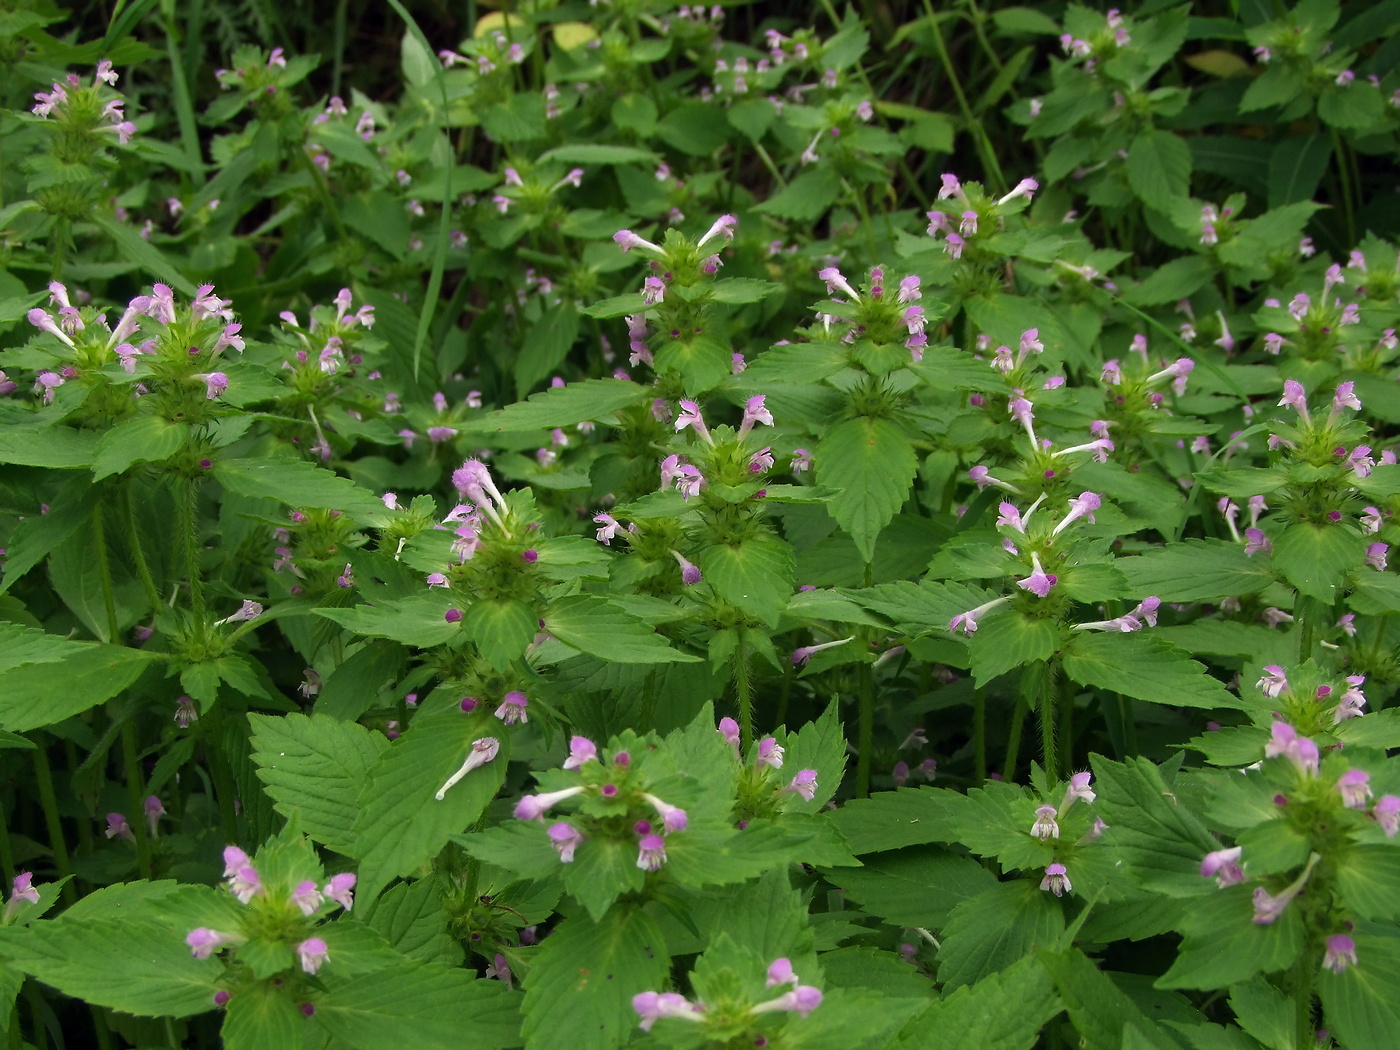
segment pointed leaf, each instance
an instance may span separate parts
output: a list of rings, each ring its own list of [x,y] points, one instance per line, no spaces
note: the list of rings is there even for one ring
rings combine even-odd
[[[580,651],[607,660],[622,663],[696,662],[700,658],[672,648],[668,640],[643,620],[628,614],[602,598],[590,595],[574,595],[555,600],[544,614],[545,630],[562,642]]]
[[[873,558],[875,539],[893,517],[908,496],[918,463],[909,439],[889,420],[862,417],[836,424],[823,438],[814,455],[819,481],[836,492],[828,506],[838,523],[852,536],[863,558],[868,562]]]
[[[1075,681],[1155,703],[1198,708],[1241,708],[1241,701],[1217,679],[1209,675],[1204,667],[1167,643],[1146,633],[1077,632],[1064,649],[1063,662],[1065,673]]]

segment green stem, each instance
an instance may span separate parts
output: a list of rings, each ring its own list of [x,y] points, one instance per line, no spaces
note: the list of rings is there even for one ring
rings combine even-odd
[[[184,66],[181,60],[173,17],[168,17],[164,25],[171,78],[171,84],[182,146],[190,163],[190,176],[198,186],[205,182],[203,161],[199,141],[195,113],[189,90]]]
[[[737,638],[735,658],[735,685],[741,736],[741,750],[746,752],[753,739],[752,712],[752,695],[745,635],[745,627],[737,627]]]
[[[862,227],[870,254],[870,260],[872,264],[878,262],[878,251],[868,208],[862,195],[847,181],[843,179],[842,183],[845,190],[854,203],[861,220]]]
[[[986,728],[986,697],[984,691],[979,688],[974,690],[973,713],[974,778],[977,786],[981,786],[986,781],[987,765]]]
[[[133,560],[153,615],[160,609],[161,597],[149,567],[135,513],[132,491],[133,485],[129,482],[123,487],[122,506],[125,527]]]
[[[198,532],[198,491],[194,479],[185,478],[181,483],[184,491],[179,495],[179,524],[182,536],[192,607],[199,628],[202,632],[205,615],[205,608],[202,584]]]
[[[334,21],[333,38],[333,48],[334,54],[332,76],[332,95],[337,96],[341,95],[341,85],[343,70],[346,33],[348,0],[338,0]]]
[[[92,518],[93,540],[95,547],[100,584],[107,619],[108,635],[107,642],[120,645],[120,628],[115,603],[114,589],[112,580],[109,557],[105,536],[105,511],[103,499],[99,498],[94,505]]]
[[[54,787],[52,771],[44,741],[35,741],[38,745],[32,753],[39,796],[53,855],[56,875],[61,879],[66,878],[73,873],[64,835]],[[62,896],[66,903],[71,904],[77,899],[71,881],[64,884]]]
[[[212,709],[204,721],[205,752],[216,795],[225,842],[232,845],[237,842],[237,817],[234,803],[236,794],[232,771],[222,747],[223,711],[217,707]]]
[[[134,703],[131,715],[124,720],[121,730],[121,736],[129,803],[132,815],[130,823],[135,837],[138,857],[138,870],[143,878],[150,879],[152,874],[151,850],[144,806],[145,794],[144,783],[139,761],[134,719]]]
[[[1014,704],[1008,738],[1007,746],[1001,774],[1003,779],[1009,782],[1014,780],[1024,722],[1028,712],[1028,708],[1024,700],[1018,697]]]
[[[993,180],[997,193],[1003,193],[1007,190],[1006,182],[984,127],[974,114],[965,94],[953,64],[930,0],[922,0],[930,27],[931,35],[943,65],[943,69],[953,90],[964,118],[967,130],[976,144],[988,178]]]
[[[1337,130],[1333,128],[1332,133],[1333,142],[1338,164],[1338,180],[1343,200],[1343,212],[1348,241],[1348,246],[1354,245],[1356,241],[1355,208],[1353,197],[1349,160],[1349,153],[1344,140]]]
[[[873,740],[874,705],[873,682],[873,671],[871,665],[867,663],[861,665],[859,673],[860,677],[858,761],[857,766],[857,797],[864,798],[869,797]]]
[[[1059,711],[1059,731],[1058,754],[1066,776],[1073,767],[1074,690],[1070,688],[1058,671],[1057,663],[1056,691]]]
[[[1040,685],[1038,701],[1038,712],[1041,731],[1043,764],[1047,775],[1052,782],[1058,778],[1056,735],[1056,705],[1058,680],[1054,661],[1042,665],[1040,672]]]
[[[45,1022],[42,995],[37,983],[31,978],[25,982],[26,995],[30,1008],[32,1019],[32,1029],[33,1043],[35,1050],[47,1050],[48,1044],[47,1030]]]
[[[1316,599],[1299,594],[1295,600],[1295,614],[1299,643],[1298,660],[1302,663],[1313,657],[1318,633],[1318,628],[1324,614],[1324,606]]]
[[[1310,950],[1305,950],[1297,961],[1294,968],[1295,1030],[1295,1046],[1301,1048],[1314,1045],[1316,1040],[1312,1006],[1314,971],[1316,964],[1315,954]]]

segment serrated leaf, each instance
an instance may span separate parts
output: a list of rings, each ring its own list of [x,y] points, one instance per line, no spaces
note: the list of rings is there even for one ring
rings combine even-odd
[[[919,463],[908,438],[889,420],[862,417],[837,424],[823,438],[814,455],[819,482],[836,491],[828,506],[836,520],[852,536],[865,561],[873,559],[875,541],[880,532],[890,521],[908,496]]]
[[[1037,956],[1055,983],[1077,1033],[1082,1050],[1123,1050],[1126,1038],[1130,1036],[1154,1050],[1179,1050],[1178,1044],[1168,1036],[1155,1034],[1155,1019],[1149,1020],[1142,1011],[1115,983],[1081,952],[1076,950],[1062,954],[1041,950]]]
[[[601,597],[590,595],[575,595],[558,599],[549,606],[544,615],[545,630],[564,643],[582,652],[620,663],[697,662],[699,657],[672,648],[668,640],[643,620],[630,615]]]
[[[1192,164],[1191,152],[1185,141],[1170,131],[1153,130],[1136,136],[1129,147],[1126,169],[1129,184],[1140,199],[1150,207],[1164,210],[1172,199],[1188,196]]]
[[[795,587],[795,560],[791,545],[778,537],[759,535],[733,545],[717,544],[702,551],[697,560],[705,581],[727,602],[771,626],[776,626],[782,611],[792,597]]]
[[[301,829],[313,839],[342,854],[351,855],[354,844],[353,828],[358,811],[358,799],[368,774],[390,742],[385,738],[354,722],[343,722],[325,715],[290,714],[276,718],[253,713],[248,716],[252,731],[252,759],[277,811],[290,818],[297,813]]]
[[[1291,966],[1304,947],[1304,929],[1298,908],[1286,908],[1273,923],[1261,924],[1253,922],[1252,889],[1246,884],[1217,890],[1199,898],[1188,912],[1184,925],[1185,936],[1175,962],[1157,982],[1159,988],[1215,989],[1246,980],[1258,973],[1273,973]]]
[[[1035,1045],[1045,1024],[1062,1009],[1046,970],[1034,960],[1025,960],[972,986],[963,986],[927,1008],[907,1024],[894,1050],[962,1050],[973,1047],[983,1050],[1028,1050]]]
[[[358,519],[376,518],[384,512],[384,505],[379,498],[345,478],[301,460],[285,459],[235,459],[217,461],[213,469],[214,476],[228,491],[244,497],[273,499],[292,507],[337,509]]]
[[[324,973],[327,991],[316,999],[316,1019],[340,1041],[359,1050],[401,1050],[408,1046],[430,1050],[460,1050],[464,1045],[481,1050],[499,1050],[520,1045],[519,1024],[520,995],[499,981],[477,979],[466,970],[434,965],[402,966],[345,980],[335,979],[332,962]]]
[[[309,1033],[306,1018],[279,982],[264,980],[239,989],[239,994],[228,1002],[220,1034],[224,1050],[298,1050],[305,1046]]]
[[[525,989],[523,1033],[527,1050],[613,1050],[628,1040],[639,1020],[630,1000],[639,992],[663,988],[670,962],[664,936],[651,918],[638,908],[616,908],[598,923],[583,915],[571,917],[557,926],[541,946],[524,981]]]
[[[946,806],[944,797],[928,787],[902,787],[894,791],[876,792],[866,799],[852,799],[830,814],[830,818],[843,834],[852,853],[858,855],[935,842],[951,842],[957,839],[951,813]]]
[[[1075,681],[1155,703],[1198,708],[1239,708],[1242,704],[1221,682],[1208,674],[1205,667],[1163,641],[1145,633],[1077,632],[1063,650],[1064,672]]]
[[[460,604],[449,592],[439,589],[397,601],[382,601],[373,605],[364,604],[349,608],[314,608],[315,615],[329,619],[360,635],[388,639],[419,648],[427,648],[447,642],[462,633],[461,623],[450,623],[445,619],[446,611]]]
[[[638,402],[648,396],[647,388],[628,381],[614,379],[593,379],[539,392],[527,399],[491,413],[474,425],[473,429],[495,433],[516,433],[570,426],[585,421],[606,421],[618,410]]]
[[[1400,850],[1390,845],[1358,845],[1343,855],[1337,866],[1337,887],[1342,904],[1353,914],[1369,920],[1394,920],[1400,917]]]
[[[522,396],[557,368],[564,360],[578,335],[579,327],[579,315],[572,303],[566,300],[547,309],[530,329],[516,358],[514,370],[517,393]]]
[[[7,927],[0,931],[0,950],[10,964],[71,996],[99,1005],[141,1016],[190,1016],[208,1011],[225,969],[220,960],[193,960],[182,934],[151,921],[89,917],[82,922],[45,920],[28,927]]]
[[[471,602],[462,621],[462,629],[477,646],[484,658],[497,670],[505,670],[525,652],[537,633],[538,619],[530,607],[520,600],[508,598],[486,598]]]
[[[764,212],[780,218],[801,221],[813,221],[821,217],[839,196],[842,188],[840,175],[830,165],[822,164],[805,170],[786,186],[755,207],[755,211]]]
[[[183,446],[189,435],[189,427],[184,424],[176,424],[156,416],[141,416],[118,424],[103,434],[98,443],[93,461],[93,470],[96,481],[124,471],[138,462],[158,462],[169,458]]]
[[[897,926],[935,928],[943,926],[954,907],[985,892],[996,883],[995,877],[973,859],[934,847],[923,847],[867,857],[863,867],[856,869],[842,869],[826,873],[826,877],[840,887],[866,910]]]
[[[1359,566],[1365,558],[1365,542],[1362,537],[1343,526],[1331,525],[1321,526],[1297,521],[1274,540],[1273,564],[1300,593],[1331,603],[1336,598],[1337,586],[1345,573]]]
[[[1393,935],[1393,927],[1376,927],[1369,924],[1359,924],[1352,934],[1356,949],[1358,962],[1337,975],[1324,967],[1318,976],[1317,986],[1327,1025],[1340,1037],[1338,1042],[1349,1050],[1388,1050],[1395,1045],[1395,1032],[1400,1029],[1400,940]]]
[[[1219,601],[1225,597],[1257,593],[1275,580],[1264,559],[1246,557],[1242,545],[1219,540],[1190,539],[1180,543],[1173,543],[1132,558],[1118,558],[1115,563],[1127,580],[1132,591],[1143,596],[1153,595],[1165,602]]]
[[[1031,619],[1017,609],[998,609],[979,622],[978,630],[967,639],[973,676],[980,687],[1001,675],[1018,667],[1049,659],[1060,648],[1061,634],[1057,621],[1047,619]]]
[[[91,464],[100,435],[93,431],[81,431],[62,426],[44,427],[23,427],[12,423],[0,428],[0,463],[50,468],[83,468]]]
[[[113,645],[73,643],[74,648],[59,662],[27,664],[0,673],[0,727],[18,733],[61,722],[111,698],[133,683],[153,658],[154,654]]]
[[[361,860],[360,887],[367,897],[378,893],[394,876],[407,874],[436,854],[454,834],[471,825],[500,788],[509,758],[509,735],[495,722],[453,711],[442,716],[418,717],[408,731],[370,769],[358,801],[352,855]],[[464,762],[473,740],[493,735],[501,744],[496,760],[470,772],[438,801],[434,795]]]
[[[1057,941],[1065,927],[1064,912],[1060,901],[1029,879],[994,883],[974,897],[964,900],[953,909],[942,931],[938,976],[946,991],[975,984],[1020,961],[1037,947],[1049,947]]]

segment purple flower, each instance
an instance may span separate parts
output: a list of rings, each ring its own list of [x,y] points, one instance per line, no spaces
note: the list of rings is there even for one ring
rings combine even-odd
[[[717,732],[723,737],[725,741],[733,747],[737,753],[740,741],[740,730],[736,721],[729,717],[724,717],[718,722]]]
[[[1247,528],[1244,533],[1246,541],[1244,551],[1245,555],[1251,557],[1255,554],[1261,552],[1269,553],[1272,549],[1272,545],[1264,532],[1257,528]]]
[[[813,801],[817,786],[817,770],[806,769],[798,772],[784,791],[790,793],[797,794],[807,801]]]
[[[766,765],[776,769],[783,766],[785,749],[776,743],[776,738],[769,736],[761,739],[758,746],[756,766]]]
[[[642,249],[644,253],[659,258],[664,256],[664,250],[658,245],[644,239],[630,230],[621,230],[614,234],[614,240],[624,252],[629,252],[634,249]]]
[[[1040,885],[1040,890],[1054,893],[1057,897],[1061,897],[1067,892],[1072,892],[1072,884],[1067,874],[1067,869],[1062,863],[1054,862],[1047,866],[1044,876]]]
[[[299,883],[294,890],[291,899],[292,904],[298,908],[304,916],[311,917],[320,907],[323,900],[323,894],[319,891],[315,882],[310,880],[306,880]]]
[[[1265,747],[1265,757],[1286,757],[1298,771],[1306,776],[1315,776],[1318,772],[1320,756],[1318,746],[1307,737],[1300,737],[1292,726],[1282,721],[1274,721],[1272,725],[1271,741]]]
[[[514,816],[520,820],[542,820],[544,814],[557,803],[581,793],[585,790],[584,786],[578,785],[553,792],[525,796],[514,807]]]
[[[33,904],[40,904],[39,892],[32,884],[32,873],[21,872],[14,877],[11,896],[7,904],[7,910],[14,907],[21,901],[26,901]]]
[[[775,424],[771,413],[767,410],[764,395],[756,395],[747,399],[743,417],[738,435],[741,440],[745,437],[757,422],[771,427]]]
[[[570,754],[563,764],[562,769],[580,769],[586,762],[597,760],[597,749],[593,742],[582,736],[572,736],[570,742]]]
[[[1285,393],[1278,404],[1281,408],[1285,406],[1293,408],[1304,421],[1308,420],[1308,411],[1305,390],[1299,382],[1290,379],[1285,381]]]
[[[1359,411],[1363,408],[1361,403],[1354,393],[1354,383],[1349,380],[1338,385],[1335,392],[1332,407],[1332,414],[1335,416],[1345,409]]]
[[[655,871],[660,869],[666,861],[665,844],[664,839],[659,835],[651,833],[643,835],[639,841],[639,852],[636,864],[638,868],[647,871]]]
[[[1017,586],[1034,594],[1041,598],[1045,598],[1057,582],[1057,575],[1045,573],[1038,558],[1038,553],[1032,551],[1032,574],[1026,578],[1017,581]]]
[[[305,940],[296,946],[296,951],[299,963],[303,971],[309,974],[315,974],[328,960],[328,948],[325,941],[317,937],[313,937]]]
[[[593,522],[602,526],[594,533],[597,541],[606,545],[610,545],[611,541],[617,534],[621,527],[620,523],[610,515],[604,512],[593,517]]]
[[[1089,786],[1092,780],[1092,773],[1088,771],[1083,771],[1072,775],[1064,797],[1058,811],[1061,816],[1077,801],[1082,800],[1087,804],[1092,804],[1096,799],[1096,795]]]
[[[782,985],[798,986],[799,980],[794,972],[790,960],[785,957],[780,957],[773,962],[768,969],[767,974],[766,987],[770,988]]]
[[[1036,809],[1035,814],[1036,818],[1030,832],[1032,836],[1042,840],[1053,838],[1058,839],[1060,834],[1060,829],[1056,819],[1057,813],[1055,807],[1048,805],[1042,805]]]
[[[212,954],[223,946],[242,939],[235,936],[206,928],[196,928],[186,935],[185,940],[194,958],[201,960],[209,959]]]
[[[804,448],[799,448],[794,450],[793,457],[790,466],[790,470],[794,475],[802,473],[811,469],[812,463],[810,453]]]
[[[549,827],[547,835],[553,848],[559,853],[561,863],[573,863],[576,849],[584,839],[583,834],[566,822],[557,822]]]
[[[694,586],[702,580],[702,571],[677,551],[671,550],[670,552],[680,566],[683,584],[687,586]]]
[[[697,250],[716,237],[721,237],[727,242],[733,242],[738,219],[733,215],[726,214],[719,217],[699,240],[696,245]]]
[[[851,301],[860,302],[860,297],[858,293],[847,281],[837,267],[828,267],[819,271],[817,276],[826,283],[827,295],[834,295],[838,290]]]
[[[107,826],[104,833],[107,839],[120,838],[135,842],[135,837],[124,814],[117,812],[107,814]]]
[[[640,1017],[640,1026],[643,1031],[650,1031],[657,1020],[665,1018],[675,1018],[698,1022],[703,1021],[704,1017],[701,1008],[675,993],[659,993],[652,991],[645,991],[634,996],[632,1002],[633,1007]]]
[[[1237,846],[1210,852],[1203,858],[1200,871],[1202,877],[1215,877],[1218,886],[1222,888],[1245,881],[1245,876],[1240,865],[1242,847]]]
[[[499,740],[494,737],[485,737],[474,740],[463,764],[443,785],[435,794],[435,799],[439,801],[443,800],[448,790],[474,769],[479,768],[494,760],[499,750]]]
[[[956,633],[960,630],[966,635],[970,635],[976,632],[978,628],[978,618],[997,606],[1010,600],[1002,596],[966,612],[954,616],[950,621],[948,629],[950,633]]]
[[[1359,769],[1350,769],[1339,777],[1336,786],[1346,808],[1366,811],[1368,800],[1372,793],[1369,784],[1369,773]]]
[[[679,405],[681,411],[675,420],[674,427],[678,431],[690,425],[695,431],[708,445],[713,443],[697,403],[691,400],[680,400]]]
[[[1348,687],[1339,700],[1333,716],[1335,725],[1349,718],[1360,716],[1367,701],[1359,687],[1365,682],[1366,675],[1355,675],[1346,677]]]
[[[667,803],[653,795],[644,793],[641,797],[652,806],[662,818],[665,835],[685,830],[688,823],[687,813],[681,808]]]
[[[1277,665],[1265,665],[1264,674],[1256,683],[1256,687],[1260,690],[1264,697],[1272,699],[1277,697],[1289,686],[1283,668]]]
[[[806,666],[812,655],[824,650],[845,644],[853,640],[854,636],[842,639],[796,649],[793,653],[791,659],[794,666]]]
[[[1388,544],[1381,542],[1375,542],[1368,545],[1365,559],[1366,563],[1378,571],[1385,571],[1387,567]]]
[[[341,873],[333,876],[322,889],[324,896],[340,905],[346,911],[352,910],[353,904],[353,889],[357,881],[356,873]]]
[[[513,725],[519,723],[528,723],[528,698],[524,693],[517,691],[507,692],[494,714],[506,725]]]
[[[1400,796],[1387,794],[1380,797],[1374,804],[1372,808],[1372,815],[1382,829],[1388,839],[1395,837],[1400,828]]]
[[[1053,528],[1051,535],[1052,539],[1069,525],[1080,517],[1085,517],[1090,524],[1094,523],[1093,513],[1101,507],[1101,498],[1093,492],[1085,491],[1077,498],[1072,498],[1068,501],[1070,509],[1068,514]]]
[[[750,1007],[751,1014],[779,1011],[797,1013],[799,1017],[805,1018],[822,1003],[823,993],[814,986],[799,985],[795,988],[772,1000]]]
[[[1345,934],[1337,934],[1327,937],[1325,943],[1325,952],[1322,964],[1323,968],[1329,970],[1335,974],[1340,974],[1350,966],[1357,965],[1356,947],[1353,939]]]
[[[665,293],[665,284],[662,279],[653,276],[645,278],[643,288],[643,303],[647,306],[655,305],[664,301]]]
[[[235,871],[228,882],[228,889],[240,903],[245,905],[249,903],[253,897],[264,891],[259,874],[250,864],[246,864]]]

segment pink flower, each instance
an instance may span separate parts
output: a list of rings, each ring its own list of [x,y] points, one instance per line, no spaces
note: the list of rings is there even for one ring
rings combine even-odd
[[[244,865],[237,870],[229,880],[228,885],[229,890],[241,904],[248,904],[254,896],[260,894],[263,890],[259,874],[251,865]]]
[[[1368,808],[1367,802],[1372,793],[1369,784],[1369,774],[1359,769],[1350,769],[1339,777],[1336,787],[1342,798],[1344,806],[1349,809],[1364,810]]]
[[[1264,532],[1257,528],[1247,528],[1244,533],[1246,541],[1244,552],[1246,556],[1251,557],[1255,554],[1261,552],[1269,553],[1272,549],[1271,543]]]
[[[353,889],[357,881],[356,873],[341,873],[333,876],[322,889],[324,896],[338,904],[347,911],[352,910],[353,904]]]
[[[665,864],[666,858],[664,839],[659,835],[650,833],[642,836],[639,842],[639,852],[636,864],[638,868],[647,871],[657,871]]]
[[[854,635],[843,639],[837,640],[806,647],[801,647],[793,651],[791,659],[794,666],[806,666],[812,655],[824,650],[845,644],[853,640]]]
[[[309,974],[315,974],[328,960],[328,948],[324,940],[317,937],[307,938],[295,947],[299,963],[303,971]]]
[[[528,698],[524,693],[516,691],[506,693],[502,702],[495,711],[495,716],[507,725],[513,725],[519,723],[528,723]]]
[[[851,301],[860,302],[860,297],[858,293],[847,281],[837,267],[828,267],[819,271],[817,276],[826,283],[827,295],[834,295],[838,290]]]
[[[185,941],[195,959],[204,960],[210,958],[213,953],[225,945],[242,939],[235,936],[206,928],[196,928],[186,935]]]
[[[620,523],[609,514],[604,512],[597,515],[592,519],[594,523],[603,526],[596,530],[595,537],[597,541],[606,545],[610,545],[611,541],[617,534],[621,527]]]
[[[1400,828],[1400,796],[1387,794],[1380,797],[1374,804],[1371,812],[1388,839],[1395,837]]]
[[[1368,545],[1365,559],[1366,563],[1378,571],[1384,572],[1387,567],[1388,544],[1381,542],[1375,542]]]
[[[699,583],[703,577],[701,570],[677,551],[671,550],[670,552],[677,562],[681,570],[683,584],[687,586],[693,586]]]
[[[1089,787],[1092,780],[1092,773],[1088,771],[1083,771],[1072,775],[1064,797],[1058,811],[1061,816],[1077,801],[1082,800],[1087,804],[1092,804],[1096,799],[1096,793]]]
[[[701,248],[711,240],[717,237],[722,237],[725,242],[733,242],[738,219],[733,215],[726,214],[719,217],[699,240],[696,245],[697,249]]]
[[[597,760],[597,749],[593,742],[582,736],[573,736],[570,741],[570,754],[563,764],[562,769],[580,769],[586,762]]]
[[[540,820],[555,804],[581,793],[585,790],[584,786],[577,785],[572,787],[553,792],[525,796],[514,807],[514,816],[520,820]]]
[[[641,797],[652,806],[662,818],[664,833],[669,834],[685,830],[688,823],[688,818],[684,809],[667,803],[653,795],[644,793]]]
[[[303,915],[309,917],[315,914],[322,904],[323,894],[319,891],[315,882],[310,880],[301,881],[295,888],[291,898],[291,903],[301,911]]]
[[[741,441],[750,431],[757,422],[771,427],[775,424],[771,413],[767,410],[764,395],[754,395],[747,400],[738,435]]]
[[[790,985],[795,986],[800,982],[793,970],[790,960],[785,957],[780,957],[771,964],[767,972],[766,987],[770,988],[782,985]]]
[[[1048,805],[1042,805],[1036,809],[1035,814],[1036,818],[1031,828],[1031,835],[1041,840],[1058,839],[1060,834],[1060,829],[1056,819],[1057,813],[1055,807]]]
[[[730,745],[735,749],[736,753],[740,743],[740,730],[737,722],[733,718],[725,717],[718,722],[717,731],[724,739]]]
[[[1210,852],[1203,858],[1200,871],[1202,877],[1215,877],[1218,886],[1222,888],[1245,881],[1245,876],[1240,865],[1242,847],[1237,846]]]
[[[1085,517],[1090,524],[1094,523],[1093,512],[1101,507],[1101,498],[1093,492],[1085,491],[1078,497],[1069,499],[1069,512],[1053,529],[1051,535],[1052,539],[1069,525],[1080,517]]]
[[[1265,665],[1264,670],[1264,675],[1256,682],[1256,686],[1266,698],[1272,699],[1277,697],[1287,688],[1288,684],[1283,668],[1277,665]]]
[[[761,766],[766,765],[776,769],[783,766],[785,749],[776,743],[776,738],[771,736],[762,738],[759,742],[756,765]]]
[[[1357,965],[1356,947],[1353,939],[1345,934],[1338,934],[1327,937],[1325,943],[1325,952],[1322,964],[1323,968],[1339,975],[1350,966]]]
[[[817,785],[817,770],[808,769],[799,771],[786,788],[787,792],[797,794],[807,801],[813,801]]]
[[[1040,885],[1040,890],[1054,893],[1057,897],[1061,897],[1067,892],[1072,892],[1072,884],[1067,874],[1067,869],[1062,863],[1054,862],[1047,866],[1044,877]]]
[[[651,990],[634,995],[632,1002],[633,1008],[641,1018],[639,1025],[643,1031],[649,1031],[658,1019],[673,1018],[697,1022],[703,1021],[704,1017],[701,1008],[675,993],[658,993]]]
[[[1308,411],[1305,390],[1299,382],[1291,379],[1285,381],[1285,392],[1279,403],[1280,407],[1291,407],[1306,421],[1308,417]]]
[[[664,256],[664,250],[658,245],[646,240],[629,230],[621,230],[614,234],[614,240],[624,252],[629,252],[634,249],[641,249],[646,254],[659,258]]]
[[[130,841],[135,841],[135,836],[123,813],[114,812],[107,815],[107,826],[104,833],[107,839],[120,838]]]
[[[584,839],[582,833],[566,822],[558,822],[550,826],[547,832],[551,845],[559,854],[561,863],[573,863],[576,849]]]
[[[210,400],[218,399],[227,389],[229,384],[228,376],[221,372],[195,374],[192,378],[203,381],[206,385],[206,398]]]
[[[823,997],[822,991],[813,986],[804,986],[799,986],[773,1000],[758,1004],[750,1008],[750,1014],[778,1011],[796,1013],[800,1017],[805,1018],[820,1005]]]
[[[1315,776],[1318,772],[1320,756],[1318,746],[1307,737],[1300,737],[1292,726],[1282,721],[1274,721],[1272,725],[1271,741],[1265,747],[1265,758],[1281,756],[1287,758],[1299,772],[1307,776]]]
[[[499,740],[494,737],[484,737],[474,740],[463,764],[443,785],[435,794],[435,799],[441,801],[445,798],[446,792],[470,772],[491,762],[499,753]]]
[[[950,621],[948,629],[950,633],[957,633],[961,630],[964,634],[969,636],[978,630],[978,618],[994,608],[1010,600],[1002,596],[966,612],[954,616]]]
[[[24,901],[34,904],[40,903],[39,891],[32,884],[32,874],[27,872],[21,872],[14,877],[11,896],[7,904],[7,911],[16,906],[19,902]]]
[[[1034,594],[1041,598],[1045,598],[1057,582],[1057,575],[1045,573],[1038,558],[1038,553],[1032,551],[1032,574],[1026,578],[1017,581],[1017,586]]]

